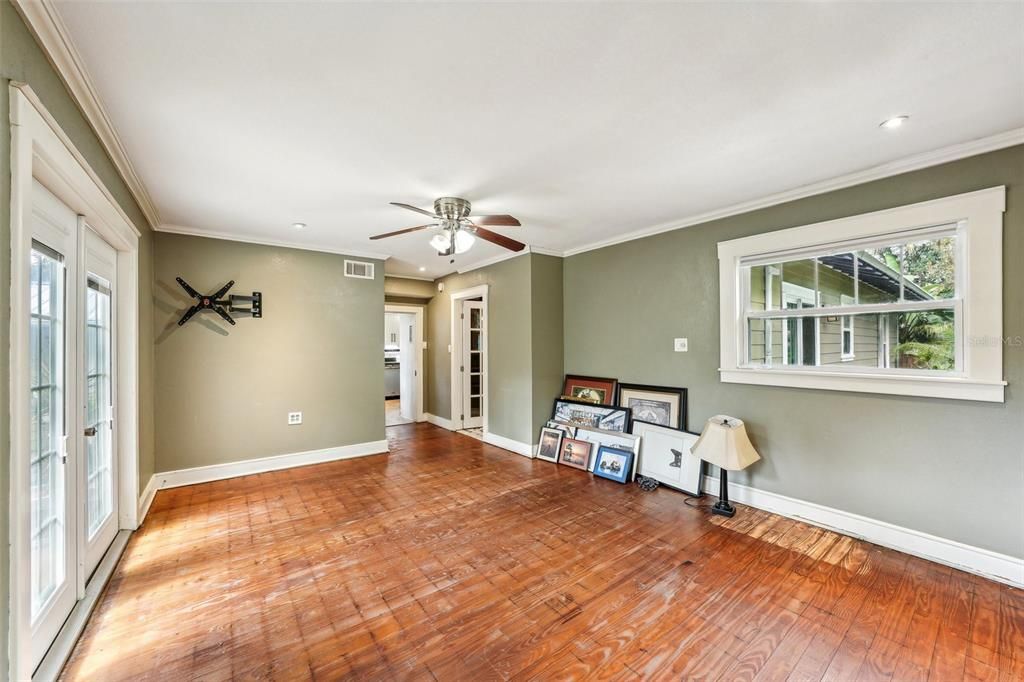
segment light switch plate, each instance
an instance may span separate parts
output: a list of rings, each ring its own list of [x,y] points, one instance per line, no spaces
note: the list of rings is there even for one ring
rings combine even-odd
[[[674,352],[688,352],[688,338],[674,338]]]
[[[287,421],[288,425],[302,425],[302,412],[289,412]]]

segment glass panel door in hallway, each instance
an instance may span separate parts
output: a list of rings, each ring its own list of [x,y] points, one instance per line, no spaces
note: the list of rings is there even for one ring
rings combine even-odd
[[[29,452],[20,455],[29,459],[29,485],[29,548],[31,647],[32,667],[37,666],[77,600],[76,547],[74,503],[76,479],[68,462],[74,460],[76,440],[68,437],[74,427],[73,408],[75,404],[75,299],[70,293],[76,271],[75,267],[77,216],[39,183],[34,183],[31,225],[33,239],[30,254],[29,283],[29,396]]]
[[[463,428],[477,428],[483,426],[483,408],[485,385],[485,326],[483,302],[478,300],[468,300],[463,303],[463,383]]]
[[[84,534],[85,546],[84,567],[86,579],[92,573],[117,532],[116,462],[113,425],[114,409],[113,355],[114,351],[113,297],[116,272],[116,251],[86,227],[83,234],[85,241],[85,281],[83,383],[83,435],[84,469],[82,473],[84,496]]]

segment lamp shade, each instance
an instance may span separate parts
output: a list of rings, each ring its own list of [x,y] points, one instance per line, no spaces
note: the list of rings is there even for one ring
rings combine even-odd
[[[729,471],[741,470],[760,459],[759,455],[753,447],[747,435],[743,421],[732,417],[717,415],[708,420],[700,437],[691,449],[692,454],[705,461]]]

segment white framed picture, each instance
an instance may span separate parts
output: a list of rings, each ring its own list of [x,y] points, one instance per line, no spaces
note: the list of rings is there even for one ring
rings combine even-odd
[[[701,488],[703,468],[701,460],[690,452],[700,435],[643,422],[634,422],[631,429],[633,434],[641,437],[639,461],[635,468],[639,475],[646,476],[691,495],[698,496],[702,494]]]
[[[576,439],[589,442],[594,444],[594,453],[598,452],[600,445],[636,453],[638,452],[640,439],[637,435],[584,427],[577,427],[575,437]],[[588,470],[593,472],[597,458],[593,457]],[[634,465],[634,478],[636,468]]]

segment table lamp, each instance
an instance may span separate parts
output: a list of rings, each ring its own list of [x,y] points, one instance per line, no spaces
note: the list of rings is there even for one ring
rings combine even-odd
[[[700,459],[715,465],[720,468],[720,491],[719,500],[712,508],[712,513],[729,517],[735,516],[735,508],[729,504],[727,488],[727,471],[740,471],[761,458],[750,442],[742,420],[723,415],[716,415],[707,421],[700,437],[691,449],[692,453]]]

